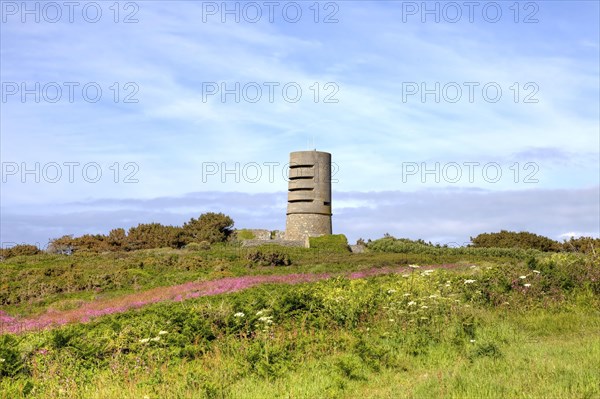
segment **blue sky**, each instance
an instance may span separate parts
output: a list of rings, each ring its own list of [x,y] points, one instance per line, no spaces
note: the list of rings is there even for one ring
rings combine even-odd
[[[113,2],[79,2],[69,22],[69,9],[61,3],[2,1],[1,40],[1,239],[3,245],[19,242],[47,243],[47,239],[65,234],[103,233],[114,227],[126,227],[154,221],[179,225],[205,211],[220,211],[232,215],[238,227],[285,228],[285,166],[289,152],[311,148],[331,152],[336,166],[333,203],[335,232],[346,233],[351,240],[389,234],[442,242],[466,242],[472,234],[503,229],[527,230],[559,239],[571,234],[600,235],[600,135],[599,4],[594,1],[476,2],[471,16],[463,2],[426,2],[427,14],[421,2],[365,1],[311,2],[275,2],[272,20],[266,2],[236,2],[152,1],[120,2],[118,16]],[[240,9],[240,15],[223,13],[223,4],[230,10]],[[233,91],[223,97],[221,88]]]

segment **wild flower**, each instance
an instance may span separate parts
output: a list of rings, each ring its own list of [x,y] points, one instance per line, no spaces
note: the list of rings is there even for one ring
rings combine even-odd
[[[532,285],[530,283],[526,283],[525,285],[524,283],[524,287],[529,287]]]
[[[411,301],[406,305],[408,306],[412,306],[416,305],[416,302],[415,301]]]
[[[160,339],[160,337],[158,336],[155,337],[150,339],[151,341],[158,342]]]
[[[394,322],[396,320],[392,319],[389,319],[390,322]]]
[[[264,309],[259,311],[255,314],[258,316],[262,315],[265,311]]]
[[[520,277],[519,275],[519,279],[526,279],[526,276],[525,275],[521,275]]]
[[[475,339],[471,339],[470,342],[470,343],[474,343],[477,341]]]
[[[445,287],[450,287],[450,285],[451,284],[447,283],[446,282]]]
[[[410,265],[407,266],[414,269],[419,268],[421,267],[419,265],[412,264]]]
[[[426,305],[422,305],[421,307],[422,309],[426,309],[429,307]]]
[[[404,293],[403,296],[407,297],[411,295],[410,293]]]
[[[162,330],[158,332],[158,335],[163,335],[168,334],[168,332],[163,330]]]
[[[408,278],[410,276],[407,274],[402,274],[403,279],[404,278]]]
[[[472,279],[468,279],[464,281],[464,284],[471,284],[477,281]]]
[[[388,294],[392,294],[396,292],[397,291],[393,289],[389,289],[387,292]]]
[[[143,338],[145,339],[140,339],[139,342],[142,343],[146,343],[150,341],[150,339],[148,338]]]
[[[245,313],[241,312],[238,312],[236,313],[232,316],[239,318],[245,317]]]
[[[536,270],[533,270],[533,273],[538,274],[540,274],[540,271]]]
[[[430,299],[436,298],[439,296],[435,294],[429,296]]]
[[[272,318],[271,316],[263,316],[258,319],[258,320],[267,324],[271,324],[273,323]]]
[[[6,362],[4,361],[7,359],[1,358],[0,358],[0,363]]]

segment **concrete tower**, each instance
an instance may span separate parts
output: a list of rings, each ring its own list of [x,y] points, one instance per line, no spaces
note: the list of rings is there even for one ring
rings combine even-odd
[[[316,151],[302,151],[290,153],[288,200],[285,239],[290,240],[303,240],[310,236],[318,236],[332,233],[331,208],[331,153]]]

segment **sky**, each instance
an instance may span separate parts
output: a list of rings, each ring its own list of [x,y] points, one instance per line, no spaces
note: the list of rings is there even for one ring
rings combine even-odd
[[[129,1],[26,2],[1,0],[0,5],[0,152],[2,172],[0,187],[0,241],[3,247],[25,242],[45,246],[49,240],[67,234],[106,233],[113,228],[154,222],[179,225],[205,212],[222,212],[234,218],[236,228],[284,229],[289,152],[312,149],[333,154],[333,232],[346,234],[351,242],[359,238],[378,238],[385,234],[461,246],[478,233],[506,230],[535,232],[558,240],[577,235],[600,237],[600,9],[597,1],[412,2],[408,1],[275,1],[271,2]]]

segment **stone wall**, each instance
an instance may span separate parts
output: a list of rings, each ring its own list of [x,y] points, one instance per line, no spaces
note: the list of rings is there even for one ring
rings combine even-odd
[[[288,240],[304,240],[310,236],[316,236],[332,234],[331,216],[318,214],[288,214],[286,222],[286,229],[285,238]]]
[[[300,151],[290,153],[287,214],[285,239],[290,240],[304,240],[308,237],[332,234],[331,211],[331,153],[316,151]]]
[[[305,240],[291,240],[277,239],[265,240],[254,239],[250,240],[242,240],[242,247],[251,247],[263,245],[269,245],[273,244],[288,247],[305,247],[306,245]]]

